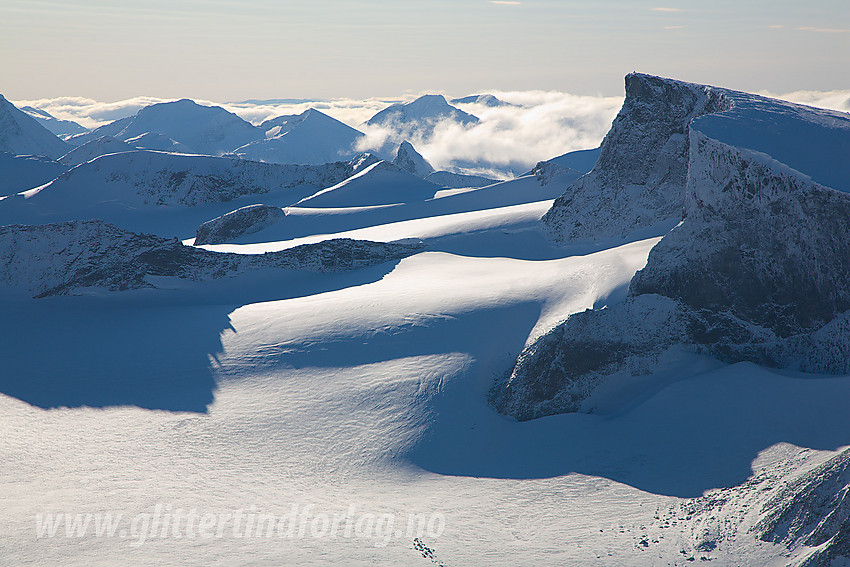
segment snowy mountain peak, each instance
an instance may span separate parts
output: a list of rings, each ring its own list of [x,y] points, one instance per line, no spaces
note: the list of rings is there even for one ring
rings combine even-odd
[[[42,109],[35,108],[30,106],[25,106],[20,109],[33,117],[44,127],[56,135],[66,137],[81,134],[89,131],[75,121],[66,120],[59,120],[46,111]]]
[[[400,169],[395,165],[386,161],[378,161],[361,170],[351,177],[334,186],[318,192],[300,201],[297,206],[328,208],[372,206],[423,201],[432,198],[440,187]]]
[[[464,97],[453,99],[450,101],[454,104],[478,104],[492,108],[506,106],[516,106],[512,104],[502,100],[491,94],[479,94],[477,95],[471,95]]]
[[[443,95],[431,94],[433,95],[424,95],[409,103],[403,104],[395,104],[377,113],[367,121],[367,125],[376,125],[411,131],[425,137],[432,135],[437,123],[447,120],[464,125],[471,125],[478,122],[478,118],[459,109],[449,104]]]
[[[209,154],[218,154],[225,153],[260,137],[262,132],[236,115],[220,107],[200,105],[189,99],[182,99],[177,101],[151,105],[141,109],[116,137],[125,140],[149,133],[159,133],[198,151]]]
[[[37,155],[49,157],[54,159],[66,153],[71,148],[43,126],[34,118],[16,107],[0,94],[0,151],[6,152],[17,155]]]
[[[263,122],[258,128],[264,137],[236,149],[235,153],[243,158],[274,163],[318,164],[350,159],[357,155],[354,148],[363,136],[361,132],[317,110],[311,108],[300,114],[279,116]]]
[[[555,242],[625,236],[639,230],[660,235],[681,220],[689,150],[687,132],[689,123],[700,115],[730,108],[731,103],[718,89],[633,73],[625,79],[626,99],[603,142],[594,170],[571,185],[542,220],[551,237]]]
[[[596,167],[569,188],[543,220],[560,237],[624,235],[666,219],[681,222],[652,248],[646,266],[632,278],[625,302],[576,314],[525,349],[509,377],[495,386],[492,399],[498,409],[521,419],[581,410],[600,384],[627,383],[627,376],[651,374],[665,355],[675,351],[707,355],[729,363],[746,361],[772,367],[836,374],[850,373],[850,333],[850,256],[850,165],[841,152],[850,145],[850,115],[800,106],[751,94],[632,73],[626,79],[626,101],[604,142]]]
[[[423,178],[435,171],[428,161],[416,151],[412,144],[404,140],[399,146],[395,158],[392,163],[400,169],[409,173]]]

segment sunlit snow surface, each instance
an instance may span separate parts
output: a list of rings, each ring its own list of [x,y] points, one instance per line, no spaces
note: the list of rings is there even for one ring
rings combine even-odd
[[[551,197],[522,200],[536,185],[526,179],[415,205],[356,209],[288,210],[293,224],[251,234],[252,242],[207,248],[258,253],[320,238],[315,233],[381,240],[424,238],[428,250],[395,263],[336,275],[257,274],[201,285],[158,283],[159,290],[4,302],[2,387],[21,382],[32,385],[15,396],[0,395],[0,527],[3,564],[164,565],[654,565],[712,558],[719,564],[763,564],[782,550],[747,535],[748,523],[770,491],[747,493],[743,507],[720,507],[700,524],[688,519],[680,506],[707,491],[738,485],[757,472],[768,490],[774,471],[814,466],[831,450],[850,443],[849,379],[784,376],[746,364],[725,366],[692,356],[670,362],[702,371],[686,381],[662,375],[638,402],[601,397],[597,413],[554,416],[519,424],[487,407],[486,394],[496,377],[508,371],[525,344],[573,312],[618,301],[657,238],[612,247],[602,243],[574,249],[546,246],[535,221],[549,208]],[[395,514],[401,532],[409,514],[444,514],[445,530],[438,536],[421,538],[434,557],[423,557],[405,532],[388,538],[312,537],[309,527],[303,537],[233,537],[229,526],[221,538],[151,537],[140,546],[134,537],[36,538],[36,514],[121,512],[127,520],[154,512],[157,505],[216,514],[239,510],[286,514],[293,504],[332,516],[355,506],[358,514]],[[108,390],[115,402],[87,408],[85,388]],[[705,540],[716,546],[701,552]]]

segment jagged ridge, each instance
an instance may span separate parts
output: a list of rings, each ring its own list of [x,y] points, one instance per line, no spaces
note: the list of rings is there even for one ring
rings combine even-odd
[[[846,253],[850,238],[850,194],[827,187],[764,154],[725,143],[702,132],[703,124],[690,125],[688,142],[689,152],[687,191],[683,199],[686,219],[651,251],[646,267],[634,276],[626,302],[605,309],[576,314],[523,351],[510,375],[495,385],[490,398],[498,410],[522,419],[579,410],[595,387],[612,375],[651,374],[662,354],[672,348],[682,348],[730,362],[749,361],[768,366],[841,374],[850,372],[850,260]],[[850,117],[838,114],[830,123],[829,138],[842,131],[850,141]],[[717,89],[718,96],[735,101],[740,114],[750,95]],[[795,120],[817,112],[794,107]],[[711,122],[709,129],[720,138],[728,134]],[[636,155],[635,167],[641,171],[646,156]],[[631,76],[631,92],[644,92],[633,84],[643,78]],[[755,96],[756,107],[768,100]],[[646,78],[650,86],[659,82],[654,78]],[[608,146],[608,154],[623,150]]]

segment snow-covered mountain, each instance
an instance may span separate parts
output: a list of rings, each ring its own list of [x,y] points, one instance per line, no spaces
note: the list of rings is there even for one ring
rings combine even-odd
[[[462,174],[446,171],[435,171],[433,167],[409,142],[405,141],[398,146],[395,157],[391,163],[400,169],[436,185],[449,188],[458,188],[481,187],[494,184],[497,180],[480,176]]]
[[[322,190],[298,202],[298,206],[328,208],[372,206],[421,201],[433,197],[440,187],[402,170],[391,163],[380,160],[340,183]]]
[[[134,119],[135,116],[124,117],[100,126],[84,133],[68,137],[65,141],[72,146],[77,147],[105,136],[117,139],[124,128]]]
[[[187,145],[159,133],[148,132],[128,139],[127,138],[126,143],[136,149],[161,151],[175,153],[200,153]]]
[[[418,177],[369,155],[322,166],[285,166],[234,159],[134,151],[90,159],[49,184],[0,204],[0,251],[0,492],[3,496],[3,563],[42,563],[231,565],[246,562],[291,565],[635,565],[841,565],[847,563],[850,420],[848,217],[847,116],[741,93],[642,75],[630,75],[626,106],[594,166],[589,152],[542,162],[528,175],[479,188],[447,189]],[[541,220],[567,188],[581,208]],[[223,535],[206,538],[198,530],[200,518],[214,518]],[[717,111],[696,116],[700,101],[717,100]]]
[[[391,105],[387,108],[378,112],[365,123],[370,126],[380,126],[395,131],[401,139],[420,138],[428,138],[432,136],[435,128],[439,123],[448,121],[467,126],[476,124],[479,120],[476,116],[467,113],[449,104],[443,95],[424,95],[409,103]]]
[[[553,239],[559,241],[625,236],[640,229],[662,234],[681,219],[689,152],[688,125],[694,118],[709,113],[728,109],[728,101],[715,90],[691,88],[680,84],[655,84],[632,75],[626,82],[626,101],[603,142],[594,171],[578,180],[556,202],[544,221]]]
[[[197,151],[212,155],[228,152],[260,137],[260,133],[254,126],[220,107],[199,105],[188,98],[172,102],[156,104],[142,108],[115,137],[125,140],[149,133],[155,133],[164,135]]]
[[[421,156],[409,142],[405,141],[398,146],[395,157],[391,163],[401,170],[416,176],[424,178],[435,171],[431,164]]]
[[[767,366],[834,374],[850,374],[850,258],[845,252],[850,243],[850,164],[842,157],[850,142],[850,115],[805,107],[738,92],[634,74],[627,77],[627,99],[602,148],[600,159],[593,171],[573,184],[543,219],[556,238],[625,235],[663,220],[685,219],[652,249],[646,267],[632,278],[627,301],[574,315],[524,350],[511,374],[493,389],[493,402],[500,411],[525,419],[561,412],[590,410],[599,399],[592,394],[602,387],[628,389],[631,375],[650,375],[669,363],[675,352],[706,354],[729,363],[748,361]],[[587,194],[591,186],[600,191],[596,197]],[[607,210],[590,210],[591,201]]]
[[[478,104],[490,107],[515,106],[511,103],[502,100],[491,94],[479,94],[477,95],[471,95],[450,100],[451,104]]]
[[[261,255],[243,255],[211,252],[198,248],[185,246],[176,239],[168,239],[125,231],[99,220],[40,225],[14,225],[0,226],[0,281],[8,289],[20,290],[35,297],[84,293],[87,288],[115,291],[156,287],[150,277],[176,278],[194,281],[206,281],[263,269],[310,270],[320,272],[332,272],[357,269],[395,260],[417,253],[422,247],[414,243],[383,243],[342,239],[329,240]]]
[[[123,118],[95,129],[88,133],[70,137],[67,142],[80,145],[103,136],[109,136],[125,141],[147,134],[158,134],[186,146],[196,152],[211,155],[219,155],[230,152],[252,141],[262,138],[262,131],[230,112],[220,107],[200,105],[189,99],[182,99],[176,101],[151,105],[143,108],[134,116]]]
[[[596,148],[592,149],[572,151],[537,164],[552,164],[584,173],[589,173],[594,167],[599,157],[601,148]]]
[[[0,94],[0,152],[5,152],[15,155],[30,155],[43,156],[53,159],[60,157],[70,149],[68,145],[44,127],[34,118],[16,107]]]
[[[321,189],[340,183],[365,167],[364,159],[320,165],[290,165],[270,164],[237,159],[189,155],[139,150],[105,155],[81,164],[42,187],[0,200],[0,223],[42,223],[93,218],[101,218],[125,228],[169,234],[192,234],[200,222],[233,209],[231,202],[244,205],[239,199],[251,199],[260,194],[279,206],[289,205]],[[199,211],[184,216],[180,213],[164,214],[165,210],[181,210],[192,207]]]
[[[358,153],[354,148],[363,137],[361,132],[315,109],[309,109],[300,114],[281,116],[265,121],[258,127],[264,134],[263,138],[256,140],[234,150],[236,154],[247,159],[277,163],[319,164],[350,159]]]
[[[127,143],[110,136],[105,135],[84,143],[76,147],[60,158],[58,161],[72,167],[92,160],[100,156],[116,153],[135,151],[137,148]]]
[[[66,165],[42,156],[16,155],[0,151],[0,197],[31,189],[49,182],[68,170]]]
[[[47,111],[29,106],[25,106],[20,109],[38,121],[44,127],[59,137],[66,137],[81,134],[89,131],[88,129],[73,121],[69,120],[61,120],[56,118],[49,113]]]

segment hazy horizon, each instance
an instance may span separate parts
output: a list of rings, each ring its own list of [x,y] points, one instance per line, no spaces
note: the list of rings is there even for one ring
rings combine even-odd
[[[580,95],[621,96],[623,75],[636,71],[750,91],[789,92],[803,90],[831,91],[850,88],[850,32],[850,5],[840,0],[803,4],[792,0],[741,2],[718,0],[709,6],[696,1],[612,1],[592,3],[553,0],[434,2],[425,3],[401,0],[390,5],[373,0],[355,3],[332,0],[307,2],[164,0],[111,3],[105,0],[81,0],[73,2],[2,0],[4,17],[0,23],[0,44],[5,64],[2,93],[11,100],[80,96],[100,100],[123,100],[140,95],[225,101],[280,98],[373,98],[395,93],[442,92],[460,95],[493,90],[538,90],[567,92]]]

